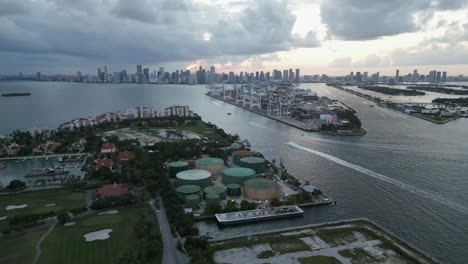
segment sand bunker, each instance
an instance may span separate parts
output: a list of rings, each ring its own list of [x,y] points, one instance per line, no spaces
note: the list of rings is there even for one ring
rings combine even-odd
[[[7,210],[22,209],[27,207],[29,205],[25,204],[21,204],[23,205],[10,205],[5,208]]]
[[[72,226],[76,224],[76,222],[68,222],[63,224],[65,225],[63,226]]]
[[[4,217],[0,217],[0,221],[7,219],[7,216],[2,216]]]
[[[97,240],[106,240],[111,237],[110,236],[109,234],[112,232],[112,229],[103,229],[103,230],[92,232],[84,235],[86,243],[87,242],[89,242]]]
[[[56,205],[56,203],[52,203],[50,204],[46,204],[45,207],[51,207]]]
[[[107,211],[98,213],[98,215],[110,215],[118,213],[118,210],[111,210]]]

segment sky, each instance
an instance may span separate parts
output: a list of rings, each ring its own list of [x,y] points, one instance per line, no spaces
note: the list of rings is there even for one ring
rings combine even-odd
[[[468,74],[468,0],[223,0],[0,0],[0,74],[33,74],[38,71],[44,74],[74,74],[78,71],[88,74],[96,74],[98,68],[108,67],[110,73],[126,69],[129,73],[136,72],[136,64],[142,64],[152,71],[163,67],[171,72],[177,69],[194,69],[201,65],[208,68],[214,64],[217,71],[249,71],[300,68],[302,74],[317,74],[340,75],[355,71],[365,71],[391,75],[399,68],[402,75],[416,69],[424,75],[431,70],[445,70],[449,75]]]

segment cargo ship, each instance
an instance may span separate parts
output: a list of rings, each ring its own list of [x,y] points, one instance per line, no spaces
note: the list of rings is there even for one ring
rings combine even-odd
[[[67,174],[70,172],[64,168],[60,167],[57,168],[49,168],[39,169],[33,170],[29,172],[25,175],[25,178],[35,177],[46,176],[53,176]]]
[[[216,219],[220,225],[232,225],[251,222],[255,222],[283,218],[302,216],[304,212],[302,209],[297,206],[285,206],[281,207],[277,207],[244,211],[240,211],[236,212],[215,214]]]

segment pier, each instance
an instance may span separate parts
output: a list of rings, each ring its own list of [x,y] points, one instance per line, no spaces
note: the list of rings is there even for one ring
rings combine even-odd
[[[28,159],[39,159],[39,158],[48,160],[50,158],[57,158],[69,156],[70,157],[74,157],[78,156],[79,157],[83,156],[87,157],[88,155],[88,153],[73,153],[71,154],[64,154],[44,155],[34,155],[30,156],[14,157],[0,158],[0,161],[13,160],[20,160],[24,162],[25,161]]]

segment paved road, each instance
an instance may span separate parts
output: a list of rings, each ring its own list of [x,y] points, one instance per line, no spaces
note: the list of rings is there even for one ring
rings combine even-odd
[[[177,250],[177,239],[172,235],[171,231],[162,201],[160,198],[161,204],[159,212],[154,203],[152,199],[149,204],[154,211],[158,218],[163,245],[163,264],[189,264],[189,260],[188,257]]]
[[[36,264],[39,259],[40,256],[42,252],[41,248],[41,244],[44,239],[50,234],[55,227],[57,223],[57,221],[54,221],[54,222],[50,227],[48,230],[37,242],[35,246],[36,250],[36,254],[34,259],[33,260],[32,264]]]

